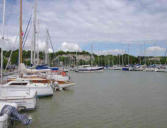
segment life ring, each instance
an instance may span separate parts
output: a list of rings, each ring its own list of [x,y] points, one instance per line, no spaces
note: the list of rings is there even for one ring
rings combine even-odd
[[[61,72],[62,77],[63,76],[66,76],[66,73],[65,72]]]

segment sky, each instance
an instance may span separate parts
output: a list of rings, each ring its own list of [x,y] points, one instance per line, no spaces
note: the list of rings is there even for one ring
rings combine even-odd
[[[37,0],[37,17],[38,21],[37,25],[38,39],[37,41],[41,50],[45,48],[46,37],[46,29],[48,29],[53,43],[54,51],[60,50],[69,51],[80,51],[82,50],[91,51],[91,45],[93,48],[93,52],[99,54],[119,54],[128,53],[136,56],[140,55],[144,55],[163,56],[166,54],[167,42],[167,0]],[[4,43],[1,39],[1,45],[7,49],[11,49],[18,48],[18,41],[15,41],[18,34],[19,26],[19,0],[6,0],[6,12],[5,35],[6,40]],[[33,12],[34,0],[23,0],[23,30],[24,32],[29,19]],[[24,49],[30,49],[32,38],[32,31],[30,33]],[[2,12],[0,15],[0,31],[2,31]],[[0,0],[0,13],[2,10],[3,0]],[[0,32],[0,38],[2,35]]]

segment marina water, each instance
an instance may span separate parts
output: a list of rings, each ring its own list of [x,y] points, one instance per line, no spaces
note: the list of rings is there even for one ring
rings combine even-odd
[[[39,99],[38,106],[37,110],[30,113],[33,118],[33,122],[30,128],[96,128],[167,128],[167,73],[147,72],[133,72],[111,71],[105,71],[98,73],[71,73],[71,78],[76,82],[76,86],[64,91],[55,92],[53,97],[43,98],[45,99]],[[24,126],[18,124],[16,127],[19,128],[24,128]]]

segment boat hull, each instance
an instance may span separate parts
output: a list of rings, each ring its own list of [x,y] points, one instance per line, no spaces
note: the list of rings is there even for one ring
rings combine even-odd
[[[53,90],[51,86],[47,86],[49,87],[40,87],[34,88],[36,87],[32,88],[32,90],[36,90],[37,92],[37,97],[42,97],[53,96]]]
[[[1,102],[12,103],[16,103],[18,107],[18,109],[23,110],[34,110],[36,107],[37,100],[36,97],[36,91],[31,90],[23,88],[19,89],[21,88],[13,87],[14,88],[10,87],[2,87],[0,88],[1,92],[0,99]]]
[[[70,77],[69,76],[65,76],[54,74],[49,74],[48,73],[47,78],[50,79],[58,81],[66,81],[70,80]]]
[[[0,101],[1,101],[9,103],[16,103],[18,106],[18,110],[34,110],[36,107],[36,102],[37,104],[36,97],[34,97],[32,98],[26,99],[28,98],[24,99],[2,99],[1,97]]]
[[[73,82],[67,82],[61,81],[60,83],[60,80],[56,86],[55,85],[55,90],[59,90],[66,89],[70,87],[75,85],[75,83]]]

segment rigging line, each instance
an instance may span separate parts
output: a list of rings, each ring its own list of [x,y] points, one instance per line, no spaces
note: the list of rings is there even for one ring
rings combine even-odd
[[[32,15],[30,17],[29,21],[28,21],[28,24],[25,31],[25,33],[23,37],[23,41],[24,41],[23,48],[25,44],[25,42],[26,41],[28,36],[25,36],[27,34],[27,30],[28,30],[29,25],[31,21]],[[14,49],[13,50],[12,49],[9,56],[9,58],[6,66],[4,71],[6,72],[8,66],[9,66],[9,65]],[[15,44],[16,43],[19,35],[19,32],[15,40]],[[29,33],[30,29],[29,29],[28,33]],[[25,39],[26,39],[26,40]],[[25,41],[24,41],[25,40]]]
[[[27,33],[23,42],[23,49],[25,45],[28,37],[31,29],[31,24],[29,28],[27,31]]]
[[[26,33],[27,33],[28,27],[31,21],[31,17],[33,16],[31,15],[30,19],[29,18],[28,25],[27,24],[26,30],[24,36],[23,36],[23,41],[24,41],[23,48],[25,44],[25,41],[26,41],[28,36],[25,36],[25,35],[27,35]],[[5,72],[6,72],[7,68],[8,67],[11,60],[12,54],[13,54],[14,49],[13,50],[11,50],[9,58],[6,67],[5,67]],[[19,32],[15,40],[15,44],[16,43],[19,35]],[[30,29],[29,30],[28,33],[29,33]],[[26,37],[26,38],[25,38]],[[26,39],[26,40],[25,39]],[[24,40],[25,40],[25,41]]]
[[[13,50],[15,49],[11,50],[11,52],[6,66],[4,71],[6,72],[6,71],[11,59],[13,51],[15,51]],[[16,37],[15,42],[16,43],[19,36],[19,32]]]
[[[50,35],[48,29],[47,31],[49,39],[49,41],[51,45],[53,52],[54,54],[54,50],[53,46]]]
[[[25,44],[25,40],[27,37],[27,33],[30,23],[31,23],[32,15],[31,15],[26,28],[25,33],[23,37],[23,48]]]

